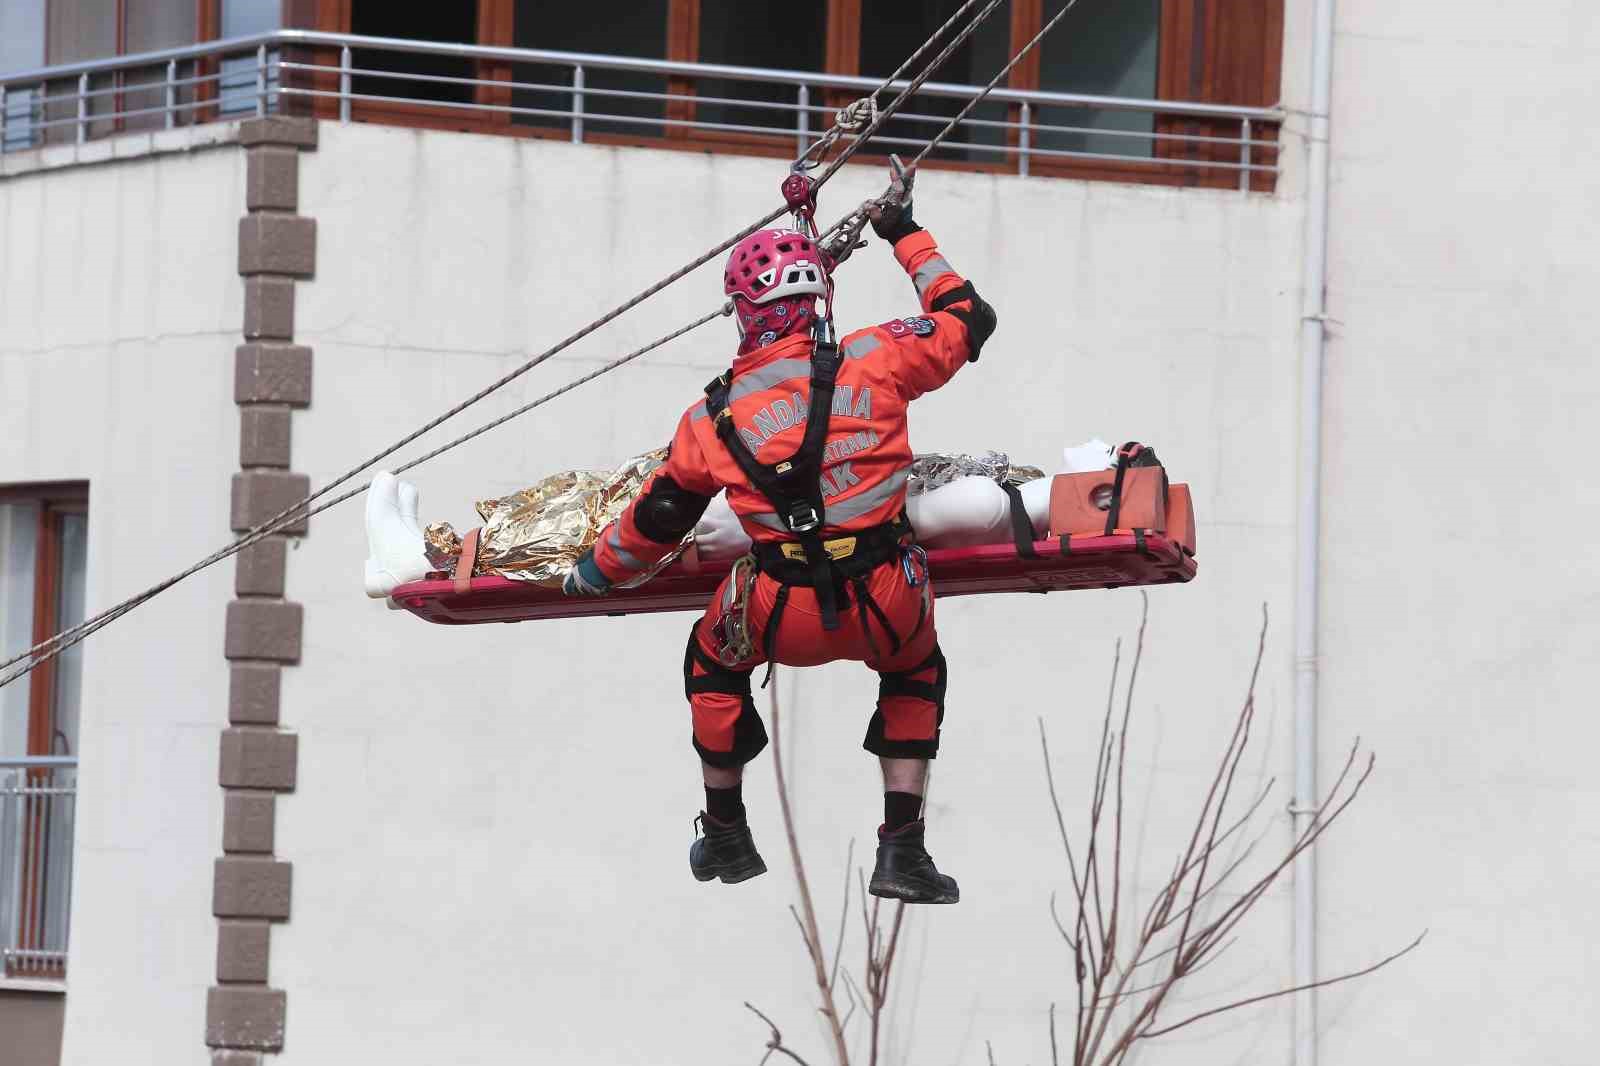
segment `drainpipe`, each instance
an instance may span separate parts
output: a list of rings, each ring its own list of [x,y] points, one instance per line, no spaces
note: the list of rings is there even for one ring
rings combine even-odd
[[[1298,551],[1294,635],[1295,647],[1294,766],[1293,824],[1297,835],[1305,830],[1317,802],[1317,737],[1320,500],[1321,494],[1322,383],[1324,370],[1326,261],[1329,218],[1329,128],[1335,0],[1315,0],[1306,192],[1307,206],[1303,270],[1303,313],[1300,336],[1299,499],[1297,526]],[[1305,985],[1316,981],[1316,874],[1314,848],[1300,853],[1293,866],[1293,985]],[[1316,991],[1294,995],[1294,1066],[1317,1066]]]

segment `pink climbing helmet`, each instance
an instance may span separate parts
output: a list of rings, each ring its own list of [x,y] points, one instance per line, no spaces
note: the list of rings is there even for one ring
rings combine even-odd
[[[755,305],[763,305],[784,297],[806,295],[827,296],[828,276],[821,253],[810,237],[791,229],[766,229],[755,232],[738,243],[731,252],[725,270],[725,294]]]

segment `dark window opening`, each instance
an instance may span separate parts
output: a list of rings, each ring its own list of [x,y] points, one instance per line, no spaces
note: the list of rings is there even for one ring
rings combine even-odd
[[[579,4],[548,5],[531,0],[517,0],[514,12],[513,43],[520,48],[661,59],[667,55],[668,0],[590,2]],[[586,132],[657,136],[661,135],[668,79],[658,74],[585,68],[582,107]],[[512,106],[560,114],[515,114],[514,123],[570,129],[574,109],[573,65],[514,64],[511,75],[514,82],[549,85],[551,89],[518,89],[511,93]],[[655,98],[607,94],[652,93]]]
[[[796,4],[780,0],[700,0],[699,61],[704,63],[811,72],[824,70],[826,39],[826,3]],[[798,86],[706,77],[695,88],[701,99],[741,101],[735,104],[703,102],[696,106],[700,121],[756,129],[727,132],[796,131]],[[832,123],[818,111],[807,119],[813,135]],[[820,106],[826,102],[813,90],[811,104]]]
[[[959,9],[961,0],[935,0],[923,3],[875,4],[861,24],[861,74],[879,79],[888,76]],[[930,78],[935,82],[975,85],[986,85],[1011,57],[1008,7],[1004,5],[994,11]],[[920,94],[906,105],[904,118],[898,117],[886,124],[875,143],[904,156],[915,154],[965,105],[967,99]],[[1007,139],[1002,127],[970,124],[952,132],[946,143],[1003,147]],[[971,147],[941,148],[932,158],[957,159],[978,163],[1004,163],[1003,151]],[[933,59],[983,7],[979,5],[961,22],[949,30],[901,76],[909,79]],[[1006,105],[985,101],[969,117],[980,122],[1003,122],[1006,118]]]
[[[1147,99],[1157,97],[1159,32],[1162,0],[1081,0],[1040,45],[1040,88],[1047,91]],[[1063,107],[1037,109],[1033,121],[1043,125],[1074,128],[1070,131],[1040,131],[1033,136],[1033,145],[1046,149],[1149,158],[1153,154],[1150,136],[1154,129],[1154,116],[1149,112]]]
[[[354,94],[445,103],[471,103],[474,99],[474,86],[446,81],[421,80],[429,78],[474,79],[476,66],[471,60],[433,54],[374,49],[352,49],[352,63],[356,69],[389,73],[356,75],[351,79]],[[470,44],[477,42],[477,0],[453,3],[409,4],[362,0],[353,4],[351,15],[351,33],[358,35]]]

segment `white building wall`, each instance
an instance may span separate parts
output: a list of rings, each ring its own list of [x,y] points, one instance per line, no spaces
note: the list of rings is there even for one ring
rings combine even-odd
[[[291,990],[285,1064],[321,1062],[331,1053],[413,1062],[728,1062],[759,1050],[765,1033],[741,1001],[767,1008],[812,1048],[810,973],[786,908],[795,899],[767,760],[755,764],[746,790],[771,875],[735,889],[695,884],[683,868],[700,790],[679,676],[688,615],[445,630],[357,598],[361,513],[354,505],[320,517],[292,562],[289,596],[307,605],[304,664],[284,677],[285,723],[303,734],[298,790],[279,804],[279,853],[295,862],[294,920],[274,931],[273,984]],[[1063,444],[1095,435],[1148,440],[1197,492],[1203,574],[1192,587],[1155,590],[1136,757],[1136,814],[1150,872],[1162,866],[1243,693],[1262,602],[1289,618],[1294,361],[1299,212],[1292,202],[1231,194],[928,173],[916,209],[954,263],[998,306],[1002,325],[980,361],[918,407],[913,436],[919,449],[998,449],[1049,466]],[[318,151],[302,158],[302,212],[319,220],[319,276],[300,288],[296,338],[317,351],[316,402],[297,418],[295,466],[320,483],[771,207],[781,168],[754,160],[326,125]],[[979,1062],[988,1039],[1005,1062],[1047,1055],[1046,1010],[1072,999],[1067,954],[1050,927],[1048,897],[1068,884],[1045,798],[1036,719],[1046,718],[1069,797],[1083,797],[1114,638],[1133,632],[1140,598],[1129,592],[951,601],[939,609],[952,674],[945,747],[935,773],[932,849],[965,890],[961,906],[913,914],[892,1043],[910,1061]],[[605,465],[666,440],[680,411],[732,355],[732,327],[720,322],[417,471],[425,518],[470,522],[470,503],[565,467]],[[833,927],[849,840],[866,864],[880,811],[875,766],[859,746],[876,690],[871,674],[844,666],[784,676],[798,804],[819,906]],[[460,422],[463,430],[717,305],[721,275],[712,266],[487,402]],[[915,294],[880,244],[844,271],[839,316],[850,327],[914,312]],[[1232,972],[1214,971],[1209,991],[1271,987],[1287,978],[1286,902],[1271,898]],[[1288,766],[1288,632],[1273,630],[1254,774]],[[1267,1008],[1243,1025],[1198,1033],[1195,1062],[1285,1053],[1287,1014]],[[824,195],[830,217],[883,184],[875,170],[849,169]]]
[[[237,217],[243,212],[243,155],[231,149],[45,172],[0,180],[0,483],[83,479],[90,485],[88,603],[92,610],[118,601],[227,542],[229,475],[239,427],[232,401],[232,351],[241,315],[239,283],[224,270],[235,258]],[[216,785],[217,733],[226,716],[227,675],[220,644],[222,614],[231,586],[231,568],[218,567],[181,584],[93,639],[84,660],[76,852],[65,1063],[200,1063],[205,996],[215,950],[215,921],[210,917],[211,863],[220,842],[220,794]]]
[[[1321,950],[1327,971],[1358,965],[1430,928],[1422,951],[1378,979],[1330,990],[1323,1003],[1327,1066],[1387,1061],[1592,1063],[1600,1026],[1593,1009],[1600,913],[1594,902],[1600,793],[1592,773],[1600,569],[1589,547],[1600,510],[1591,486],[1600,380],[1595,364],[1600,148],[1585,134],[1599,100],[1600,10],[1551,0],[1505,9],[1342,0],[1335,46],[1326,454],[1323,773],[1357,733],[1378,751],[1380,766],[1360,829],[1331,839],[1322,860]]]
[[[1595,15],[1547,0],[1515,15],[1344,0],[1336,49],[1322,684],[1323,773],[1359,734],[1381,760],[1369,793],[1322,852],[1319,920],[1324,974],[1362,965],[1431,928],[1417,956],[1322,996],[1323,1063],[1587,1062],[1593,1044],[1595,789],[1588,775],[1596,573],[1583,548],[1594,519],[1581,464],[1592,443],[1595,150],[1579,135],[1594,104]],[[285,673],[284,723],[302,733],[298,791],[279,802],[279,854],[295,862],[294,919],[273,931],[272,984],[290,990],[286,1062],[723,1062],[758,1051],[766,1033],[740,1003],[754,1001],[815,1053],[808,969],[786,908],[794,900],[767,760],[755,764],[747,792],[772,874],[735,889],[693,884],[682,868],[698,791],[678,673],[687,615],[444,630],[358,599],[361,517],[353,504],[318,519],[290,563],[290,597],[307,605],[304,664]],[[1062,442],[1094,434],[1151,441],[1198,496],[1202,576],[1190,587],[1154,591],[1132,798],[1149,870],[1158,870],[1240,697],[1261,602],[1273,610],[1254,772],[1288,781],[1294,417],[1301,214],[1294,120],[1277,198],[929,173],[917,212],[1002,315],[985,358],[918,408],[918,448],[999,448],[1047,465]],[[294,465],[320,483],[769,207],[778,168],[760,161],[329,125],[302,164],[302,212],[319,220],[319,275],[299,288],[299,338],[317,350],[316,402],[297,416]],[[240,285],[230,274],[243,159],[226,150],[0,181],[0,395],[27,398],[0,420],[0,480],[91,479],[90,605],[109,603],[221,542],[236,421],[229,385]],[[1034,719],[1045,715],[1068,796],[1082,794],[1113,638],[1133,630],[1139,598],[1115,592],[950,601],[940,611],[952,672],[946,747],[935,774],[932,849],[965,889],[959,907],[913,912],[892,1045],[911,1061],[960,1063],[1044,1061],[1047,1005],[1072,1000],[1068,956],[1049,925],[1048,895],[1067,886],[1045,800]],[[97,637],[88,657],[67,1062],[197,1062],[214,945],[208,882],[219,837],[215,746],[226,682],[218,641],[229,570],[218,567]],[[721,322],[418,471],[426,517],[469,523],[471,502],[565,466],[602,465],[665,439],[677,411],[728,358],[731,332]],[[859,669],[783,675],[792,771],[819,909],[832,928],[848,839],[868,862],[878,789],[859,741],[875,689]],[[717,275],[708,268],[465,417],[473,425],[714,306]],[[1201,1063],[1288,1059],[1287,1009],[1282,1003],[1180,1037],[1151,1057]],[[1197,1007],[1288,978],[1288,901],[1275,894]],[[851,326],[910,312],[911,291],[876,245],[847,267],[839,311]],[[852,168],[827,193],[830,217],[881,182]],[[1290,46],[1285,97],[1297,107],[1304,49]]]

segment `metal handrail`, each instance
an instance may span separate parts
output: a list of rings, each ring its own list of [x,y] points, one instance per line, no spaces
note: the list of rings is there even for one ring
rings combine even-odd
[[[259,116],[284,109],[286,99],[335,101],[340,122],[351,121],[353,104],[395,104],[461,113],[498,114],[568,122],[572,143],[584,143],[586,125],[791,137],[802,157],[812,143],[814,117],[826,128],[834,109],[812,103],[813,92],[872,93],[884,88],[870,78],[817,72],[285,29],[127,56],[41,68],[0,77],[0,153],[12,142],[10,94],[28,100],[16,117],[21,146],[32,147],[37,134],[75,128],[79,145],[94,137],[122,132],[125,120],[162,115],[169,130],[187,113],[190,125],[252,111]],[[1254,136],[1285,117],[1280,109],[995,87],[989,99],[1007,110],[1003,119],[966,117],[969,138],[945,146],[968,154],[968,160],[997,159],[1028,177],[1033,159],[1124,163],[1236,174],[1239,191],[1249,192],[1254,174],[1278,174],[1277,157],[1258,158],[1254,151],[1276,152],[1276,141]],[[567,84],[378,69],[354,63],[356,49],[463,59],[479,63],[534,65],[569,74]],[[792,89],[793,102],[682,94],[670,84],[663,93],[593,85],[593,73],[608,71],[681,79],[744,82]],[[462,86],[481,91],[474,101],[354,91],[354,78]],[[1049,108],[1139,114],[1149,121],[1148,129],[1046,121]],[[791,125],[717,121],[699,109],[710,106],[792,116]],[[1238,123],[1238,138],[1190,129],[1156,130],[1157,117]],[[606,113],[588,105],[609,100],[654,100],[669,106],[662,115]],[[923,96],[967,100],[980,90],[973,86],[928,81],[918,90]],[[568,101],[568,107],[512,104],[510,92],[543,93]],[[165,104],[128,109],[123,105],[138,94],[165,90]],[[125,85],[124,72],[164,67],[165,78]],[[885,131],[876,138],[884,147],[918,148],[921,141]],[[181,88],[212,83],[215,95],[179,101]],[[898,121],[943,124],[946,116],[905,111]],[[316,49],[338,59],[306,62],[291,48]],[[1085,138],[1081,143],[1045,147],[1039,140],[1056,135]],[[1144,140],[1149,153],[1117,150],[1115,144]],[[110,96],[116,109],[96,112],[91,103]],[[1111,150],[1088,150],[1088,138],[1104,138]],[[116,84],[91,88],[91,78],[110,74]],[[1157,153],[1162,144],[1188,147],[1183,154]],[[221,72],[202,73],[207,57],[222,64]],[[998,143],[977,135],[983,131],[1006,131]],[[313,79],[337,75],[337,88]],[[669,109],[676,103],[688,107],[687,118]],[[181,79],[179,61],[194,61]],[[75,84],[75,91],[54,91],[62,83]],[[887,88],[897,92],[909,83],[896,81]],[[485,88],[496,94],[486,103],[481,93]],[[1193,148],[1212,149],[1196,158]]]
[[[864,92],[876,90],[880,83],[873,78],[775,68],[763,68],[549,50],[424,41],[291,29],[282,30],[100,60],[64,64],[0,76],[0,87],[10,87],[149,66],[170,61],[214,57],[263,47],[278,48],[289,45],[382,50],[491,61],[530,63],[699,78],[716,78]],[[998,88],[988,98],[1005,103],[1149,112],[1189,117],[1278,122],[1285,116],[1281,109]],[[918,90],[920,94],[968,99],[975,91],[975,86],[929,81]],[[908,82],[891,82],[890,90],[901,91]],[[339,68],[323,68],[332,74]]]
[[[78,765],[77,756],[20,756],[18,757],[0,757],[0,769],[40,769],[44,768],[61,769],[75,769]]]

